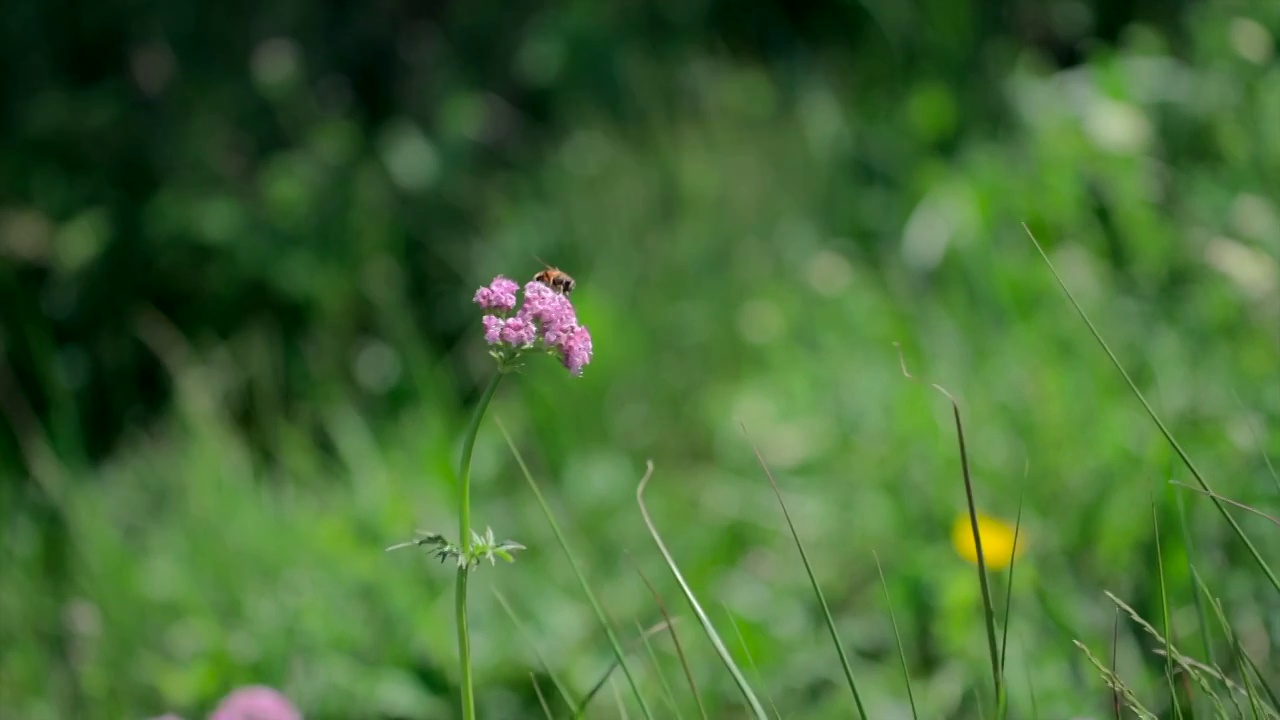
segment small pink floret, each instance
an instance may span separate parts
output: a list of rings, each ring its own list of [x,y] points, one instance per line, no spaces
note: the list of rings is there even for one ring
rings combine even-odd
[[[264,686],[247,686],[236,690],[225,697],[210,716],[209,720],[302,720],[302,715],[298,710],[284,695],[272,688]]]
[[[499,337],[502,342],[513,346],[520,347],[532,345],[537,340],[537,328],[535,324],[522,317],[517,316],[507,320],[499,333]]]
[[[563,362],[568,370],[575,376],[581,376],[583,367],[591,361],[593,353],[592,340],[589,332],[585,326],[576,326],[560,346]]]
[[[485,329],[484,337],[487,343],[491,345],[499,344],[501,341],[501,334],[507,321],[495,315],[486,315],[481,319]]]
[[[508,312],[514,309],[516,304],[516,293],[519,289],[519,284],[499,274],[487,287],[479,288],[473,297],[473,302],[488,310],[496,310],[504,312]]]

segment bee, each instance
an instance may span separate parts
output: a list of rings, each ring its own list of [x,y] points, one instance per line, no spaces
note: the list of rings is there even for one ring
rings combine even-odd
[[[576,284],[575,280],[565,272],[549,265],[539,259],[546,267],[541,271],[534,275],[533,280],[547,285],[557,292],[567,296],[571,293]]]

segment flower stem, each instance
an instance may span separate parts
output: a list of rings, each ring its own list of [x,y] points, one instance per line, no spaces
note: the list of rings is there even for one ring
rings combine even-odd
[[[462,554],[462,564],[458,567],[455,594],[455,607],[460,669],[463,716],[464,720],[475,720],[475,710],[467,605],[467,591],[472,540],[471,535],[470,500],[470,473],[473,450],[481,421],[494,395],[504,373],[498,371],[489,383],[476,406],[465,434],[459,472],[460,493],[459,516],[460,547]]]

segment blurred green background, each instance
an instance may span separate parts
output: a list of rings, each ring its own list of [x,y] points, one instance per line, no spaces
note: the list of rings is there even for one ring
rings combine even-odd
[[[909,718],[906,691],[872,551],[881,559],[922,718],[973,718],[990,679],[975,570],[951,547],[951,526],[965,506],[949,405],[901,373],[896,341],[913,375],[945,386],[961,401],[980,510],[1010,521],[1024,504],[1009,645],[1011,717],[1110,717],[1110,694],[1072,639],[1109,658],[1116,594],[1152,620],[1161,617],[1154,504],[1176,639],[1200,650],[1190,560],[1218,595],[1252,655],[1280,681],[1280,604],[1206,499],[1168,486],[1189,477],[1072,310],[1019,223],[1028,223],[1161,415],[1222,493],[1275,513],[1280,495],[1265,458],[1280,457],[1280,2],[1088,0],[605,3],[59,2],[9,0],[0,24],[0,473],[0,702],[5,718],[140,718],[171,711],[198,718],[235,685],[278,686],[314,718],[418,719],[457,716],[452,573],[414,552],[382,552],[420,527],[456,532],[454,470],[465,416],[492,371],[471,293],[499,272],[524,281],[547,259],[578,279],[574,299],[595,340],[595,360],[577,380],[548,360],[503,385],[480,434],[475,463],[475,522],[530,546],[514,565],[477,571],[471,624],[483,718],[539,717],[529,672],[547,686],[535,649],[580,693],[607,668],[611,651],[494,423],[499,418],[524,451],[622,634],[661,619],[635,568],[643,568],[674,611],[712,717],[744,717],[730,678],[696,629],[637,512],[634,492],[647,458],[656,464],[648,502],[672,552],[759,690],[791,718],[853,718],[853,706],[798,556],[742,426],[774,467],[830,602],[873,718]],[[1120,625],[1119,671],[1152,708],[1168,708],[1163,661],[1139,628]],[[1280,534],[1262,518],[1239,515],[1270,563],[1280,563]],[[681,702],[689,703],[669,642],[653,648]],[[609,686],[588,716],[622,717]],[[512,600],[527,636],[499,608],[493,587]],[[641,671],[658,709],[658,676]]]

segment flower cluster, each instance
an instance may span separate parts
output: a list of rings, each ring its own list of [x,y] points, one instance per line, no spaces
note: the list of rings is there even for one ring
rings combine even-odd
[[[523,289],[523,302],[517,310],[517,292],[520,288],[516,282],[500,275],[488,285],[475,291],[474,302],[491,313],[482,318],[486,342],[494,347],[495,356],[505,365],[527,350],[540,349],[555,354],[573,375],[581,375],[583,367],[591,361],[593,352],[591,336],[587,328],[579,324],[574,307],[568,297],[537,281],[528,282]]]

